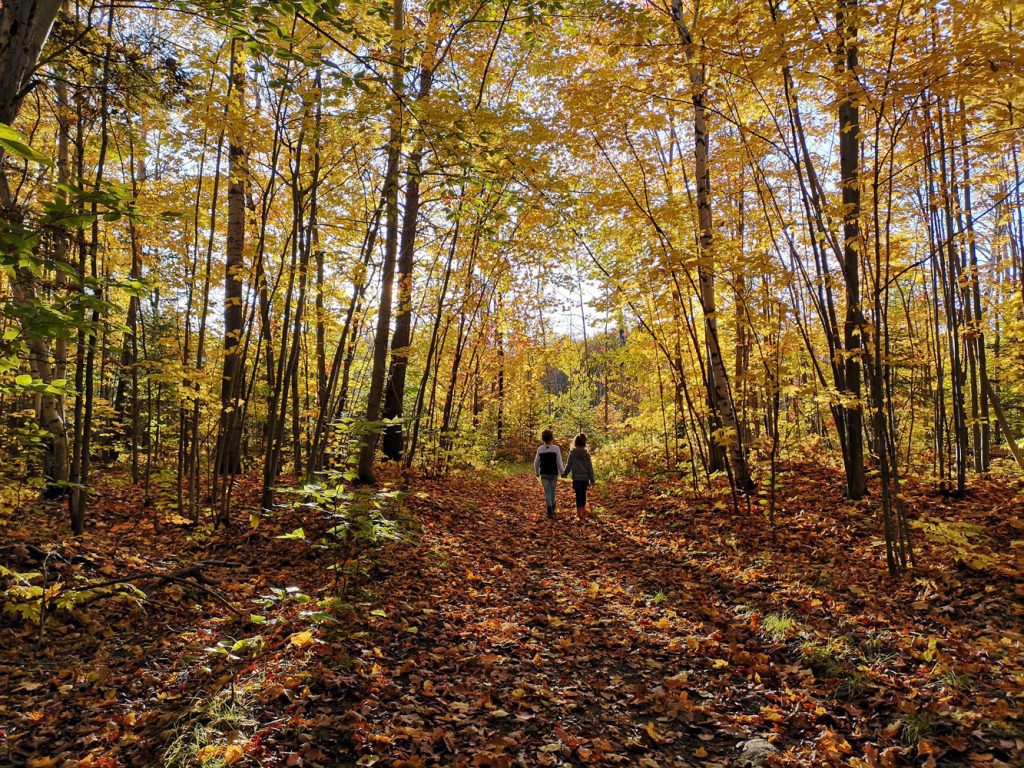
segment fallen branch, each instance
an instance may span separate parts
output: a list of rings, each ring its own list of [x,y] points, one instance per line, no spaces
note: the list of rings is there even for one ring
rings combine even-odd
[[[211,587],[203,572],[205,568],[214,565],[230,567],[239,567],[237,563],[202,561],[172,572],[140,571],[130,575],[111,579],[74,588],[78,593],[141,581],[155,580],[158,587],[171,582],[184,584],[198,588],[216,599],[237,616],[244,617],[243,613],[233,606],[225,596]],[[86,605],[111,595],[101,594],[76,606]]]
[[[1017,464],[1020,469],[1024,471],[1024,455],[1017,443],[1016,437],[1011,430],[1008,424],[999,399],[992,386],[987,376],[983,376],[982,380],[983,388],[995,414],[998,425],[1002,430],[1006,438],[1007,445]]]

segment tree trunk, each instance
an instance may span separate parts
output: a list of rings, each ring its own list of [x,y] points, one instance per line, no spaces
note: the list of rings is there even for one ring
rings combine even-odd
[[[404,22],[404,0],[394,0],[393,13],[393,69],[392,80],[393,102],[391,114],[385,179],[386,231],[384,260],[382,265],[381,292],[374,344],[373,360],[366,412],[367,431],[359,457],[358,476],[362,482],[371,483],[375,481],[373,466],[378,434],[377,423],[380,418],[385,381],[388,346],[387,337],[391,322],[392,295],[398,244],[398,179],[403,130],[403,107],[401,97],[404,89],[403,72],[405,59],[403,38]]]
[[[987,357],[977,247],[972,200],[971,169],[967,131],[965,122],[962,145],[964,189],[964,210],[969,258],[968,279],[972,307],[970,347],[976,369],[972,382],[972,394],[978,401],[979,410],[975,426],[975,467],[978,472],[988,471],[991,457],[991,429],[988,400],[981,384],[987,377]]]
[[[32,87],[31,77],[46,39],[62,5],[62,0],[17,0],[13,2],[7,1],[0,5],[0,123],[11,124],[15,120],[24,97]]]
[[[229,113],[229,148],[226,237],[225,245],[223,371],[221,385],[221,406],[216,453],[216,472],[221,475],[237,475],[241,470],[240,452],[242,424],[240,416],[242,407],[241,394],[245,379],[245,366],[240,354],[243,329],[243,286],[247,172],[247,151],[242,133],[245,122],[245,61],[243,48],[237,40],[231,42]]]
[[[76,422],[76,434],[80,439],[80,445],[76,446],[77,461],[74,479],[76,484],[71,496],[71,527],[75,534],[83,534],[88,501],[95,392],[94,381],[97,337],[94,331],[88,337],[84,376],[78,393],[84,392],[84,410],[76,405],[76,420],[81,416],[81,428]],[[108,124],[109,83],[111,66],[113,17],[109,9],[106,27],[107,40],[104,53],[99,109],[100,121],[100,140],[94,185],[94,191],[98,192],[103,182],[107,150],[109,141]],[[94,199],[91,205],[91,235],[88,249],[89,273],[94,285],[93,296],[96,303],[91,314],[91,327],[95,332],[100,320],[99,301],[102,297],[102,289],[98,282],[99,219],[98,204]],[[83,247],[80,254],[80,275],[83,279],[79,289],[85,293],[86,251]],[[77,357],[82,361],[81,349]],[[79,171],[82,161],[79,157]]]
[[[982,381],[982,387],[990,403],[998,424],[1003,431],[1009,449],[1019,468],[1024,472],[1024,451],[1018,443],[1007,421],[999,400],[988,378],[984,377]]]
[[[422,136],[418,141],[410,157],[406,176],[407,181],[398,264],[398,309],[395,320],[395,329],[391,344],[390,368],[384,396],[383,417],[390,420],[398,420],[403,416],[405,382],[412,335],[412,299],[414,255],[420,207],[420,187],[425,146]],[[436,65],[436,35],[440,15],[432,10],[428,24],[427,37],[420,67],[420,81],[416,99],[417,106],[424,103],[431,93]],[[390,460],[401,461],[404,441],[402,424],[398,422],[386,426],[383,433],[382,450]]]
[[[838,110],[841,189],[843,212],[843,270],[846,293],[846,309],[844,325],[845,403],[846,438],[848,447],[847,496],[851,499],[861,499],[866,492],[863,451],[863,405],[861,399],[863,317],[860,304],[860,226],[861,198],[859,177],[860,128],[855,75],[857,64],[857,0],[839,0],[837,15],[837,30],[841,40],[837,50],[838,66],[843,78],[841,99]]]
[[[0,5],[0,123],[11,124],[16,118],[23,99],[31,86],[30,78],[50,30],[61,8],[62,0],[40,0],[36,2],[5,2]],[[44,460],[44,473],[48,482],[44,494],[47,499],[58,499],[66,493],[69,477],[69,450],[64,413],[64,397],[59,395],[45,394],[39,398],[38,414],[40,425],[49,433]],[[56,378],[62,378],[66,366],[67,344],[63,339],[57,341],[55,362],[51,364],[51,347],[49,338],[35,334],[31,327],[22,327],[29,353],[29,366],[33,378],[48,384]],[[35,276],[28,269],[18,269],[12,281],[11,288],[15,304],[23,305],[37,301]],[[58,110],[58,171],[61,182],[68,182],[68,149],[69,145],[68,120],[63,110]],[[4,152],[0,148],[0,208],[7,216],[12,202],[5,175],[2,168]],[[59,236],[56,245],[56,259],[63,262],[67,256],[67,238]],[[57,88],[58,101],[66,106],[66,86],[62,84]],[[65,278],[59,271],[56,277],[58,284],[63,284]]]
[[[747,492],[753,487],[742,445],[726,368],[719,338],[715,301],[714,270],[714,242],[710,194],[711,190],[706,113],[704,102],[706,94],[704,72],[695,54],[692,35],[683,17],[681,0],[673,0],[672,13],[678,34],[687,58],[693,108],[694,152],[697,194],[699,241],[698,279],[700,300],[704,317],[705,339],[709,361],[709,380],[719,424],[718,435],[713,437],[714,441],[727,447],[738,487]]]
[[[412,294],[415,241],[419,209],[419,193],[423,146],[417,146],[409,161],[398,270],[398,310],[391,345],[390,368],[384,395],[383,418],[390,420],[401,419],[403,412],[405,383],[411,340],[412,316]],[[403,428],[401,422],[385,425],[382,441],[382,451],[392,461],[400,461],[403,453]]]
[[[462,218],[461,216],[465,200],[465,184],[460,191],[454,224],[439,292],[431,335],[427,348],[423,374],[420,382],[414,407],[412,433],[408,450],[405,459],[405,468],[411,467],[417,446],[419,436],[428,380],[434,370],[434,386],[436,387],[437,366],[434,362],[435,358],[440,359],[439,347],[444,347],[443,337],[439,343],[439,335],[452,272],[452,267],[458,242]]]

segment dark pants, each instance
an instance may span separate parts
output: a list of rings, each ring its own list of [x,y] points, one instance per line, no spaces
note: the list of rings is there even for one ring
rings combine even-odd
[[[589,480],[573,480],[573,488],[575,492],[576,502],[576,507],[579,508],[585,507],[587,502],[587,490],[589,486]]]

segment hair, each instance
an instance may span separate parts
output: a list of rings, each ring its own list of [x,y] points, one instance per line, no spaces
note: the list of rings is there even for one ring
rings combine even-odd
[[[575,437],[574,444],[575,447],[585,447],[587,443],[587,437],[584,433],[580,433]]]
[[[542,432],[541,437],[542,441],[546,443],[550,443],[553,441],[554,437],[553,431],[550,429],[546,429]]]

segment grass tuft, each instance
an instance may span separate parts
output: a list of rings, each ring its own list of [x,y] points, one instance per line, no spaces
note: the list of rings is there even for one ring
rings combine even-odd
[[[789,638],[796,630],[798,626],[798,622],[794,619],[786,614],[774,613],[770,613],[765,615],[761,622],[762,631],[776,643],[781,642]]]
[[[814,673],[816,677],[827,679],[842,678],[845,673],[845,667],[841,654],[841,649],[831,644],[819,644],[811,640],[802,644],[800,649],[801,657]]]
[[[220,768],[224,766],[224,752],[229,742],[229,737],[255,725],[252,714],[255,703],[255,694],[259,687],[257,683],[243,688],[238,688],[233,699],[229,691],[220,691],[208,699],[199,703],[183,715],[178,721],[177,734],[165,750],[163,764],[166,768]]]
[[[906,713],[900,719],[901,739],[909,747],[915,747],[921,739],[926,738],[934,734],[937,728],[934,720],[927,715],[919,713]]]

